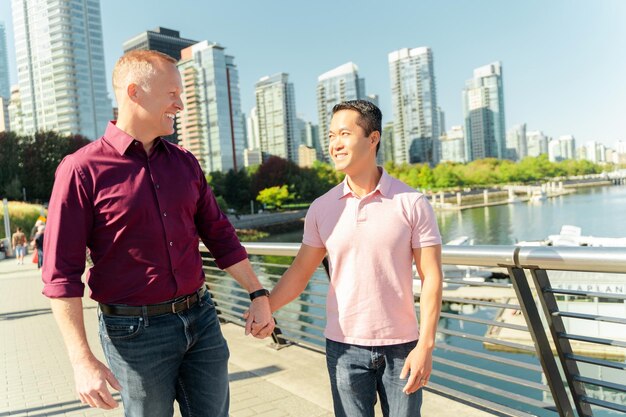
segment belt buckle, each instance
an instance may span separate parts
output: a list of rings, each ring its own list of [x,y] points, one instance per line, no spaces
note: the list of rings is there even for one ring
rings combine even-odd
[[[172,308],[172,313],[176,314],[176,313],[184,311],[190,308],[189,297],[185,297],[185,299],[175,302],[171,304]],[[180,305],[180,310],[176,307]]]

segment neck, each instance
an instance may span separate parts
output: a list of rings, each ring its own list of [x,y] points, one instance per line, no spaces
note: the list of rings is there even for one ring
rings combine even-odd
[[[347,178],[348,184],[352,191],[360,197],[362,197],[372,192],[377,186],[382,175],[382,171],[374,164],[366,169],[352,174],[347,174]]]
[[[152,149],[155,140],[158,135],[155,135],[149,132],[149,129],[146,129],[145,124],[143,124],[139,121],[131,118],[127,118],[120,115],[115,126],[138,141],[142,143],[145,151],[149,155]]]

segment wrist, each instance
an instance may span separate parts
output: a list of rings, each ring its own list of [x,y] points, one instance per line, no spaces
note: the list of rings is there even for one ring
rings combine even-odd
[[[258,298],[264,298],[268,300],[269,300],[269,296],[270,294],[268,290],[263,288],[249,293],[250,300],[253,301]]]

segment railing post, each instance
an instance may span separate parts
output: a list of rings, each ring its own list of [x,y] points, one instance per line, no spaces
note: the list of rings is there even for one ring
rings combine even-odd
[[[290,346],[292,343],[287,340],[283,337],[281,329],[278,327],[278,323],[276,319],[274,318],[275,323],[275,327],[271,335],[273,343],[273,348],[277,350],[278,350],[284,347]]]
[[[537,354],[544,372],[558,411],[561,417],[576,417],[573,410],[560,374],[538,311],[534,298],[523,269],[511,265],[507,266],[509,273],[529,330],[536,348]]]
[[[559,336],[567,332],[566,331],[562,318],[551,314],[559,311],[558,305],[554,294],[548,291],[551,287],[547,271],[542,269],[530,269],[548,325],[550,329],[561,364],[563,369],[577,410],[580,416],[585,417],[591,417],[593,414],[591,407],[580,399],[587,396],[584,385],[580,382],[574,380],[580,373],[576,362],[572,360],[568,360],[567,356],[573,354],[571,345],[568,339]]]

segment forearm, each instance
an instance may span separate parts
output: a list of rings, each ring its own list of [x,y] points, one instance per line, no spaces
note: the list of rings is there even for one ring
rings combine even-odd
[[[86,335],[84,323],[82,298],[50,298],[51,308],[55,318],[63,337],[70,359],[73,365],[84,360],[92,360],[94,356],[89,346]]]
[[[434,349],[436,331],[440,314],[442,295],[442,279],[440,271],[434,271],[423,281],[420,299],[420,333],[419,344],[429,349]]]
[[[252,266],[248,259],[245,259],[225,269],[225,271],[231,275],[247,292],[251,293],[262,288],[262,286],[252,267]]]
[[[270,304],[272,312],[274,312],[278,310],[295,299],[300,294],[304,291],[310,278],[311,274],[307,274],[303,271],[299,270],[298,266],[294,264],[287,270],[276,285],[272,290],[270,296]]]

